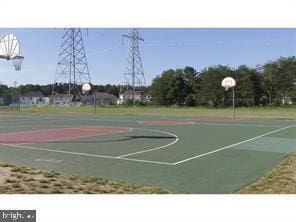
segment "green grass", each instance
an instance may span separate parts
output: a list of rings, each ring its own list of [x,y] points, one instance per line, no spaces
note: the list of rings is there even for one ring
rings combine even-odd
[[[188,108],[182,108],[162,107],[158,108],[150,107],[137,107],[133,108],[121,107],[97,107],[97,114],[115,114],[138,115],[150,115],[163,116],[161,115],[170,116],[188,116],[192,117],[199,116],[232,116],[232,108],[226,108],[212,109],[200,107]],[[256,108],[252,107],[253,108],[237,108],[236,111],[237,116],[241,117],[254,118],[291,118],[296,119],[296,107],[260,107]],[[54,106],[49,106],[26,108],[22,108],[20,112],[27,113],[37,112],[54,113],[81,113],[90,115],[94,114],[94,106],[85,106],[70,107]]]

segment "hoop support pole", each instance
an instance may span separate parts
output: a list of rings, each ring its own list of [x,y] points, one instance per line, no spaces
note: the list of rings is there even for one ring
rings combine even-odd
[[[233,118],[235,121],[235,94],[234,87],[232,87],[232,91],[233,97],[232,95],[233,99],[232,97],[233,103]]]

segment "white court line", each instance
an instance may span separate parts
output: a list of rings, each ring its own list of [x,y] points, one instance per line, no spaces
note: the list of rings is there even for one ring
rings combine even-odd
[[[116,157],[121,158],[134,155],[148,152],[157,150],[165,148],[171,146],[179,141],[179,137],[176,135],[172,133],[164,131],[152,129],[139,128],[135,128],[133,129],[143,130],[147,130],[151,131],[158,132],[170,135],[171,136],[175,137],[175,140],[172,142],[168,144],[154,148],[149,149],[136,152],[126,154],[119,156]]]
[[[268,135],[285,130],[296,126],[296,124],[294,124],[289,126],[288,126],[275,130],[272,131],[255,137],[249,139],[233,144],[226,146],[223,147],[212,151],[195,156],[173,163],[173,165],[177,165],[188,161],[202,157],[204,157],[212,154],[215,153],[231,148],[236,146],[250,141],[255,140]]]
[[[86,153],[74,152],[58,150],[54,150],[50,149],[42,148],[27,146],[22,145],[10,144],[1,143],[0,145],[10,147],[25,149],[42,151],[59,153],[75,155],[85,156],[101,158],[109,159],[113,159],[129,161],[138,162],[148,163],[164,165],[173,165],[173,163],[162,162],[145,160],[128,158],[124,158],[101,155],[91,154]]]

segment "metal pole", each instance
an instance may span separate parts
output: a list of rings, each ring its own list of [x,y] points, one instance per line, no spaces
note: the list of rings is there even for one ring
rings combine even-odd
[[[96,116],[96,93],[94,93],[94,113]]]
[[[18,94],[17,98],[18,96],[18,111],[21,111],[21,105],[20,100],[20,96]]]
[[[233,119],[235,119],[235,94],[234,87],[232,87],[233,101]]]

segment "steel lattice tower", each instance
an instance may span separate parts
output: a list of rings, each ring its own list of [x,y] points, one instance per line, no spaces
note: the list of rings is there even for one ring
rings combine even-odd
[[[57,88],[58,84],[68,84],[68,93],[69,102],[76,102],[80,100],[81,96],[81,85],[84,83],[90,83],[90,78],[84,46],[82,37],[81,28],[66,28],[63,37],[63,41],[60,47],[62,51],[59,53],[55,80],[52,89],[52,96],[53,100],[57,92]]]
[[[132,28],[128,30],[128,34],[126,35],[122,35],[122,37],[126,37],[128,40],[128,47],[127,64],[125,68],[126,70],[124,74],[124,78],[125,76],[127,91],[131,86],[132,90],[132,97],[134,107],[135,105],[135,91],[140,87],[145,87],[146,89],[146,82],[143,70],[142,62],[140,54],[139,45],[139,41],[143,41],[145,40],[141,37],[137,28]]]

